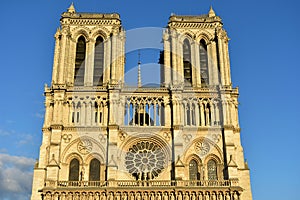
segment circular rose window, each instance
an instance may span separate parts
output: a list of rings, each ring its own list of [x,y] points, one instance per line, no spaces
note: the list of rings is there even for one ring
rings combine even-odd
[[[126,168],[129,172],[130,173],[138,179],[142,178],[146,179],[150,179],[158,176],[161,172],[164,167],[166,163],[166,155],[164,151],[156,144],[152,142],[144,141],[135,144],[130,148],[126,154],[125,158],[125,162]]]

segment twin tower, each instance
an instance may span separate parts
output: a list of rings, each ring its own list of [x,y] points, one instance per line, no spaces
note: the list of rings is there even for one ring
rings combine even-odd
[[[148,74],[143,76],[160,76],[160,86],[142,86],[140,78],[136,87],[128,87],[124,80],[125,52],[126,35],[118,14],[78,13],[72,4],[67,12],[63,13],[60,21],[61,25],[55,35],[55,47],[51,87],[45,86],[45,116],[42,131],[42,141],[39,158],[35,166],[31,200],[196,200],[252,200],[248,165],[245,163],[240,138],[240,129],[238,119],[238,88],[232,88],[228,47],[228,38],[220,19],[211,8],[208,14],[197,16],[183,16],[173,15],[169,18],[168,27],[162,31],[163,49],[159,55],[160,74]]]

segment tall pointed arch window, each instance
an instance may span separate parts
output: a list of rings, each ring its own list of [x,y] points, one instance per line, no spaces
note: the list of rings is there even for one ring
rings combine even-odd
[[[79,181],[79,163],[78,159],[75,158],[71,160],[69,167],[69,181]]]
[[[196,160],[192,159],[189,163],[189,180],[200,180],[200,173],[198,171],[198,164]]]
[[[217,164],[215,160],[211,159],[212,160],[209,160],[207,164],[208,176],[208,180],[217,180]]]
[[[201,81],[201,85],[206,86],[209,84],[209,78],[208,65],[208,61],[207,46],[204,40],[202,39],[201,38],[199,48],[200,56],[200,71]]]
[[[74,85],[79,86],[83,86],[84,84],[85,65],[86,49],[86,42],[84,37],[82,36],[81,35],[78,39],[76,47],[76,51],[75,66],[74,81]]]
[[[103,81],[104,57],[104,44],[103,39],[100,35],[96,40],[95,46],[94,57],[94,68],[93,81],[93,85],[95,86],[99,86],[103,85]]]
[[[191,56],[191,47],[189,42],[188,39],[185,39],[183,43],[183,67],[184,67],[183,71],[184,75],[184,81],[186,86],[191,86],[192,82],[192,73]]]
[[[95,159],[92,159],[90,163],[89,174],[89,181],[99,181],[100,179],[100,161],[98,159],[94,158]]]

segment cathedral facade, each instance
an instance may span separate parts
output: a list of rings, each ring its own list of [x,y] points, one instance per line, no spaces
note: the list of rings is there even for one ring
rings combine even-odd
[[[31,200],[187,200],[252,200],[249,170],[244,158],[240,137],[240,129],[238,119],[238,88],[232,88],[227,34],[220,19],[211,8],[208,14],[196,16],[187,16],[171,15],[167,27],[162,32],[163,49],[159,56],[161,82],[159,86],[142,86],[140,77],[137,86],[127,86],[124,80],[125,62],[125,44],[126,34],[123,28],[118,14],[80,13],[71,5],[67,12],[62,13],[59,27],[55,35],[56,39],[51,86],[45,86],[45,116],[42,131],[43,135],[39,158],[35,166]]]

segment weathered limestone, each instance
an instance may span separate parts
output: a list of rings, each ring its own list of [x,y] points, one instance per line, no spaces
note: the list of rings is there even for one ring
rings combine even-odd
[[[43,128],[43,136],[39,159],[35,165],[31,200],[80,200],[196,200],[252,200],[251,194],[249,170],[244,161],[243,149],[241,145],[238,117],[238,89],[232,88],[228,52],[228,38],[220,19],[211,8],[208,15],[194,16],[171,16],[168,25],[163,34],[164,50],[161,54],[161,87],[128,87],[124,86],[125,42],[125,34],[118,14],[78,13],[72,4],[67,12],[62,13],[61,24],[55,35],[55,47],[52,80],[51,86],[45,86],[45,118]],[[96,41],[100,36],[103,41],[103,50],[96,51]],[[94,77],[102,77],[102,84],[95,85]],[[75,84],[79,76],[84,78],[81,83]]]

